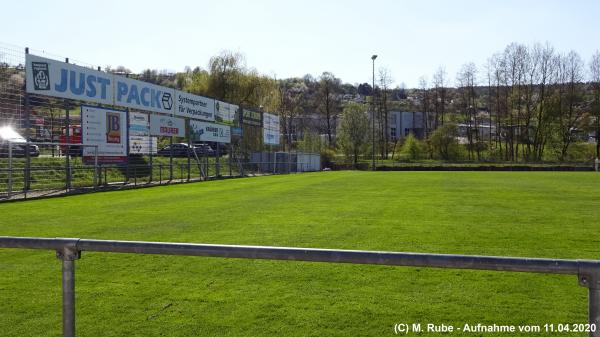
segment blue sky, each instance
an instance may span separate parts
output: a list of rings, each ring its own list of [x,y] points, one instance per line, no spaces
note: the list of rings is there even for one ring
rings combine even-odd
[[[103,67],[123,65],[137,72],[147,68],[181,71],[186,66],[206,68],[209,58],[223,50],[241,52],[246,56],[247,64],[262,73],[281,78],[311,74],[317,76],[324,71],[330,71],[348,83],[371,82],[371,54],[379,54],[375,67],[385,66],[390,70],[397,86],[403,81],[409,87],[417,86],[420,75],[426,75],[430,81],[434,72],[440,65],[445,66],[451,85],[461,64],[472,61],[481,67],[493,53],[501,50],[510,42],[530,43],[547,41],[560,51],[577,50],[587,63],[593,53],[600,48],[600,1],[586,0],[556,1],[551,0],[453,1],[348,0],[340,1],[229,0],[209,1],[128,1],[124,0],[84,1],[36,1],[21,0],[3,2],[3,18],[0,22],[0,42],[29,47],[37,54],[42,51]]]

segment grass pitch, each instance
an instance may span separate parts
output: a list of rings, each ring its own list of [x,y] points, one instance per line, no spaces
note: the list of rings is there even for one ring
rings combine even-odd
[[[539,257],[600,259],[600,176],[594,173],[504,172],[327,172],[311,174],[285,175],[170,186],[13,203],[0,204],[0,235],[261,245]],[[396,323],[505,324],[585,323],[587,318],[587,289],[578,286],[575,276],[565,276],[458,270],[193,257],[92,253],[85,253],[76,263],[77,325],[78,336],[390,336]],[[61,335],[60,262],[48,251],[0,250],[0,336],[57,336]]]

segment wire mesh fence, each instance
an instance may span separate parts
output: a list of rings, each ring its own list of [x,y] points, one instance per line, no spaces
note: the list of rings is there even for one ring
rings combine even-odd
[[[255,141],[242,138],[232,139],[231,144],[193,142],[190,137],[172,137],[140,136],[133,132],[132,119],[135,115],[147,121],[152,112],[148,111],[128,109],[127,155],[119,161],[112,161],[98,154],[98,148],[84,143],[83,137],[82,112],[87,103],[82,101],[52,97],[28,93],[26,89],[26,53],[31,53],[93,69],[100,68],[92,65],[36,50],[0,43],[0,199],[25,198],[69,192],[82,192],[103,188],[125,186],[141,186],[206,180],[224,177],[235,177],[259,174],[289,173],[320,169],[320,165],[305,158],[311,158],[301,154],[282,152],[264,152],[262,148],[253,148],[247,145]]]

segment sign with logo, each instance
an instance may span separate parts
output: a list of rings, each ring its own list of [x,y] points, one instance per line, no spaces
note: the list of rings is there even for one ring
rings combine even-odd
[[[214,99],[208,98],[179,91],[175,91],[177,104],[177,108],[175,114],[179,116],[210,121],[215,121],[215,103]]]
[[[273,114],[265,113],[263,115],[263,143],[270,145],[278,145],[279,143],[280,124],[280,120],[279,116]]]
[[[239,106],[225,102],[215,100],[215,120],[220,123],[230,125],[235,125],[236,117],[239,116]]]
[[[170,136],[185,137],[185,120],[181,118],[157,115],[150,115],[150,135],[157,136]]]
[[[230,127],[226,125],[190,120],[190,135],[192,140],[197,141],[206,141],[224,143],[230,143],[231,141]]]
[[[122,163],[127,161],[127,152],[128,148],[127,139],[127,112],[125,111],[81,105],[81,113],[82,143],[85,145],[98,145],[98,163]],[[83,153],[84,161],[88,163],[93,163],[96,152],[95,147],[83,147]]]
[[[163,113],[173,113],[174,107],[174,96],[175,92],[173,89],[119,76],[114,76],[115,88],[115,100],[114,105],[118,105],[141,110],[145,110]]]
[[[157,137],[150,137],[150,126],[148,114],[136,112],[129,112],[129,154],[153,154],[157,153]]]
[[[94,102],[103,104],[120,106],[163,113],[173,113],[175,90],[173,89],[104,72],[29,54],[26,54],[26,89],[28,93],[41,94],[56,97]]]
[[[28,54],[26,54],[26,90],[28,93],[39,94],[69,99],[90,101],[92,102],[113,105],[113,75],[99,71],[83,67]]]
[[[247,125],[262,126],[262,114],[259,112],[254,111],[246,109],[243,109],[242,119],[242,123]]]

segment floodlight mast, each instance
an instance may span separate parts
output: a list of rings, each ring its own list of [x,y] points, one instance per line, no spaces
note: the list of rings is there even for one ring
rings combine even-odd
[[[375,171],[375,78],[374,71],[375,67],[374,66],[375,59],[377,58],[377,55],[372,55],[371,60],[372,58],[372,85],[373,83],[372,90],[372,101],[371,103],[372,107],[371,111],[372,115],[372,165],[372,170]]]

